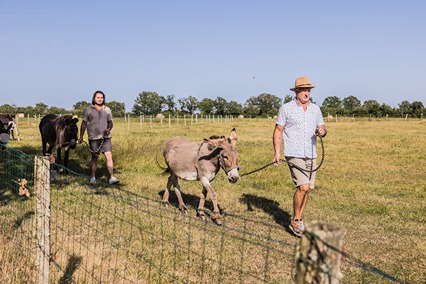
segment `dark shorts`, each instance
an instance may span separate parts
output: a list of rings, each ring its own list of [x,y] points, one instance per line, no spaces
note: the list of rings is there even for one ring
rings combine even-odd
[[[313,189],[314,187],[316,172],[308,173],[310,172],[303,172],[296,168],[297,167],[291,166],[289,163],[289,166],[293,182],[294,182],[296,187],[297,187],[304,184],[310,184],[310,188]],[[316,168],[316,159],[304,158],[286,157],[287,161],[294,164],[302,169],[311,170]]]
[[[92,151],[91,153],[92,157],[93,157],[97,158],[101,152],[103,153],[112,151],[112,146],[111,139],[109,138],[105,138],[104,140],[100,139],[96,140],[89,140],[90,147]],[[102,147],[101,145],[102,143]]]

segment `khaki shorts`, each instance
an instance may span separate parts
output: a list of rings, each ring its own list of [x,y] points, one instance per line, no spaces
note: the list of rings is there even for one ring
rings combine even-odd
[[[296,168],[297,167],[292,166],[289,164],[290,171],[291,173],[292,179],[296,186],[297,187],[304,184],[310,184],[310,189],[313,189],[314,187],[316,172],[303,172]],[[287,157],[286,156],[286,160],[291,163],[303,169],[310,170],[315,169],[316,167],[316,159],[305,158]]]
[[[111,152],[112,150],[112,146],[111,139],[109,138],[105,138],[103,141],[103,143],[101,149],[99,149],[100,145],[101,145],[102,139],[94,140],[89,140],[90,147],[92,151],[97,151],[98,149],[100,150],[96,153],[91,153],[92,157],[96,158],[99,156],[100,152],[104,153],[107,152]]]

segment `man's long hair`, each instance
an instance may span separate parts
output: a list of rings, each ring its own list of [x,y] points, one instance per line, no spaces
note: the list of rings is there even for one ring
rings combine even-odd
[[[102,105],[106,104],[105,103],[105,95],[102,91],[98,90],[93,94],[92,99],[92,105],[95,105],[95,98],[97,94],[102,94],[103,98],[103,102]]]

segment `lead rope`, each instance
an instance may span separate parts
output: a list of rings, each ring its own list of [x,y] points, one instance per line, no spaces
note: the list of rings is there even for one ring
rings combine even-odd
[[[314,169],[312,169],[313,165],[313,163],[311,163],[311,168],[310,170],[304,169],[284,159],[280,159],[281,162],[285,162],[286,163],[292,167],[294,167],[300,171],[306,176],[308,177],[307,173],[311,173],[310,174],[318,170],[322,166],[324,159],[324,145],[323,140],[321,134],[320,136],[316,130],[316,135],[319,137],[321,146],[321,160],[319,165]],[[274,162],[272,162],[262,167],[255,170],[251,171],[247,173],[242,174],[241,177],[252,174],[259,171],[264,169],[276,163]]]
[[[104,143],[105,138],[104,135],[101,139],[101,141],[100,145],[95,151],[91,149],[90,145],[85,141],[83,141],[87,146],[90,152],[90,153],[95,154],[99,154],[101,149],[102,149],[102,147]]]

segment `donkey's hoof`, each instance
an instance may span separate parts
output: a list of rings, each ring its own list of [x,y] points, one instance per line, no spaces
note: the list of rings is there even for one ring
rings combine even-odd
[[[197,217],[204,221],[206,220],[206,217],[204,211],[198,210],[197,213]]]
[[[165,201],[167,202],[164,202],[164,205],[167,209],[169,206],[169,202]]]
[[[185,215],[189,214],[188,213],[188,212],[187,208],[179,208],[180,212]]]
[[[223,224],[223,220],[220,214],[215,214],[213,218],[212,218],[214,223],[217,225],[221,226]]]

